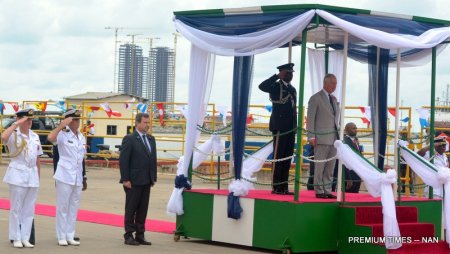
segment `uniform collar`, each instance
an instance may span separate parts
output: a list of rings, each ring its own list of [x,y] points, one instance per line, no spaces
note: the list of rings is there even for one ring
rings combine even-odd
[[[290,83],[285,82],[284,80],[280,79],[281,83],[287,87]]]

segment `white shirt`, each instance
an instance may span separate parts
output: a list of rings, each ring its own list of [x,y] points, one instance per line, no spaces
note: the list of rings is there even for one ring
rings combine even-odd
[[[41,143],[38,135],[31,130],[29,130],[29,134],[28,136],[20,132],[18,127],[15,132],[12,133],[8,140],[7,145],[10,155],[16,155],[18,147],[22,146],[24,140],[26,143],[22,151],[16,156],[12,157],[3,180],[6,183],[24,187],[39,187],[39,178],[37,165],[36,165],[38,156],[43,154]]]
[[[71,185],[82,186],[83,181],[83,177],[82,173],[83,169],[82,165],[84,157],[86,151],[85,147],[86,143],[85,138],[80,131],[77,131],[79,135],[75,135],[70,129],[66,129],[59,132],[57,136],[57,143],[59,155],[60,156],[55,174],[54,174],[53,178],[67,184]]]
[[[434,161],[434,165],[438,167],[444,167],[448,168],[449,167],[448,163],[448,159],[446,154],[445,153],[441,155],[442,154],[436,153],[435,154]],[[429,151],[427,151],[424,156],[425,159],[429,160],[430,156],[430,155]]]

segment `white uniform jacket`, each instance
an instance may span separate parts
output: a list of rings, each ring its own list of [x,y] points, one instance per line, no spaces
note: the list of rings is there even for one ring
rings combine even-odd
[[[43,154],[42,148],[39,137],[37,134],[30,130],[29,132],[29,136],[22,134],[19,129],[12,133],[8,140],[7,145],[10,155],[17,155],[12,157],[3,180],[6,183],[23,187],[39,187],[39,180],[38,169],[36,163],[38,156]],[[23,149],[19,154],[17,154],[18,149]],[[23,146],[23,148],[19,148]]]
[[[57,143],[59,155],[60,157],[58,162],[56,171],[53,178],[64,183],[71,185],[82,186],[83,180],[82,170],[83,171],[82,165],[85,153],[86,140],[82,133],[78,130],[78,136],[68,129],[64,129],[58,133],[57,138]]]

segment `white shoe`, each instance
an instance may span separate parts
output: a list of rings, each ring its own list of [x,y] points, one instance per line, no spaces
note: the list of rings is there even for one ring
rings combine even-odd
[[[78,241],[72,240],[68,240],[67,242],[69,245],[78,246],[80,245],[80,242]]]
[[[68,246],[68,242],[65,240],[58,240],[58,245],[61,246]]]
[[[16,248],[23,248],[23,246],[22,242],[18,240],[14,240],[13,243],[13,247]]]
[[[26,248],[32,248],[35,246],[32,244],[28,241],[22,241],[23,246]]]

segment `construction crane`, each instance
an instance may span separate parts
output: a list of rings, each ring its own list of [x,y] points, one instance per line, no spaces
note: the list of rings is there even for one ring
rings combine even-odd
[[[117,82],[116,83],[117,71],[117,45],[119,41],[118,40],[118,34],[119,30],[149,30],[152,28],[144,27],[114,27],[108,26],[103,29],[109,30],[113,30],[114,32],[114,64],[113,83],[113,92],[117,91],[116,90],[116,86]]]
[[[176,55],[177,49],[177,38],[182,35],[181,34],[177,32],[171,34],[174,36],[174,56],[173,73],[173,79],[174,84],[172,96],[173,96],[172,101],[174,101],[175,94],[176,80],[176,59],[177,53]]]

